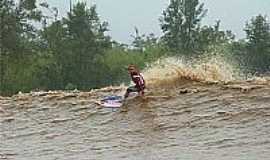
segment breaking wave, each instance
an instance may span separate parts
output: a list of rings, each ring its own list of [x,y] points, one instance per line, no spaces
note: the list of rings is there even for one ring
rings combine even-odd
[[[234,65],[230,64],[222,58],[212,57],[197,59],[190,59],[170,57],[161,59],[147,66],[143,71],[147,83],[148,89],[145,96],[127,100],[119,110],[113,110],[99,106],[96,101],[107,95],[123,95],[126,86],[108,87],[87,92],[76,91],[68,92],[60,91],[21,93],[12,97],[0,97],[0,159],[64,159],[71,160],[75,159],[108,160],[114,159],[121,160],[134,159],[138,160],[197,159],[205,160],[214,159],[226,160],[231,159],[237,159],[241,160],[252,159],[268,160],[270,156],[270,79],[266,77],[258,77],[242,78],[241,74]]]
[[[228,82],[237,80],[241,79],[239,70],[231,64],[227,63],[223,58],[219,57],[215,57],[211,56],[213,57],[208,57],[193,59],[178,58],[176,57],[162,58],[146,67],[143,72],[148,86],[156,87],[157,86],[173,86],[190,81],[203,82]]]

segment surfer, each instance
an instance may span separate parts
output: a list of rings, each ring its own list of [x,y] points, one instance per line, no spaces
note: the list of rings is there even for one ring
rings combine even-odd
[[[138,92],[140,96],[143,96],[144,94],[145,85],[145,81],[142,75],[138,69],[135,65],[129,65],[128,68],[127,68],[132,80],[135,84],[135,86],[132,86],[127,89],[125,94],[124,98],[127,98],[131,92]]]

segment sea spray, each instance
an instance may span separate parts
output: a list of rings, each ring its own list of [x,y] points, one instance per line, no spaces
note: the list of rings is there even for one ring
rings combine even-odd
[[[174,86],[183,83],[191,81],[206,82],[226,82],[233,81],[240,78],[239,76],[239,71],[236,70],[234,66],[229,63],[220,56],[212,56],[208,57],[204,57],[189,59],[181,57],[172,57],[162,58],[153,63],[148,65],[143,71],[144,76],[148,86],[154,87],[159,86]]]

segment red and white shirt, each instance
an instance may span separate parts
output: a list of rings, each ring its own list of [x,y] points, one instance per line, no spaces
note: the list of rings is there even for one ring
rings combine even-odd
[[[132,73],[131,76],[132,81],[135,83],[135,87],[141,91],[145,89],[145,81],[142,75],[143,74],[137,73]]]

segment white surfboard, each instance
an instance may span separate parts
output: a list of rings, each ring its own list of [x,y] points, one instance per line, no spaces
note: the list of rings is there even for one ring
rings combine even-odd
[[[121,96],[115,95],[111,95],[113,96],[108,96],[104,98],[99,101],[96,101],[95,103],[106,108],[119,108],[123,105],[124,101],[124,98]],[[136,93],[131,93],[127,99],[125,100],[132,99],[138,96],[138,94]]]
[[[114,96],[110,96],[103,98],[105,99],[100,100],[100,105],[107,108],[118,108],[122,106],[123,102],[123,97],[121,96],[116,96],[112,95]]]
[[[113,101],[111,102],[101,102],[101,106],[108,108],[117,108],[121,107],[123,103],[119,102],[115,102]]]

